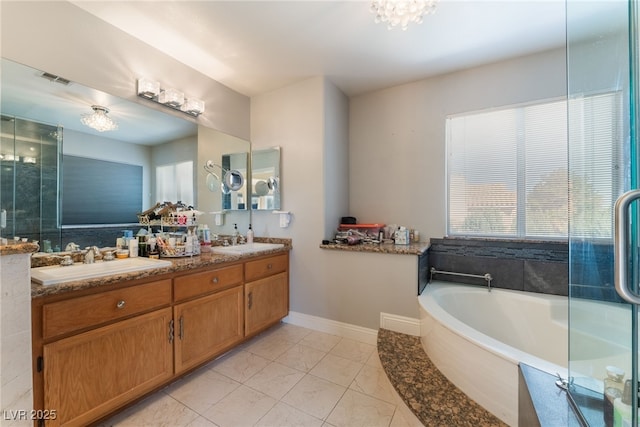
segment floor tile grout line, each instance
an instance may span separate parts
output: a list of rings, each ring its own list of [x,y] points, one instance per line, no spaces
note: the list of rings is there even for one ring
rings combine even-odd
[[[296,333],[280,332],[284,329],[277,329],[269,333],[259,335],[249,340],[240,347],[232,349],[198,368],[181,379],[188,386],[188,381],[193,379],[210,371],[238,385],[234,389],[244,386],[251,390],[272,398],[274,402],[270,409],[257,420],[256,425],[271,411],[279,404],[285,405],[320,421],[326,426],[331,424],[327,421],[341,403],[349,391],[393,406],[391,421],[398,412],[398,404],[394,402],[389,402],[365,391],[356,380],[368,366],[378,370],[382,367],[372,359],[378,349],[374,346],[368,354],[357,348],[362,344],[367,344],[345,337],[341,337],[319,331],[318,332],[331,337],[333,344],[321,349],[316,346],[308,345],[308,339],[315,332],[311,329],[306,333]],[[323,418],[319,418],[315,415],[282,400],[306,377],[313,377],[341,388],[340,395]],[[273,362],[301,374],[300,378],[287,390],[281,398],[275,398],[246,384]],[[256,356],[268,361],[267,365],[263,366],[249,377],[240,381],[233,378],[220,371],[215,370],[216,365],[243,352]],[[360,365],[347,386],[310,372],[317,367],[328,355]],[[322,353],[322,357],[309,366],[305,365],[304,370],[286,364],[279,360],[296,345],[308,348]],[[264,354],[255,353],[248,348],[260,341],[268,342],[270,338],[291,344],[287,349],[275,356],[265,357]],[[233,390],[228,392],[201,412],[196,410],[188,404],[169,394],[170,384],[161,390],[174,401],[191,411],[197,416],[188,423],[192,423],[200,417],[217,426],[215,422],[204,415],[210,409],[231,394]],[[348,357],[350,348],[355,349],[352,357]],[[341,344],[347,347],[334,353]],[[291,338],[296,335],[296,339]]]

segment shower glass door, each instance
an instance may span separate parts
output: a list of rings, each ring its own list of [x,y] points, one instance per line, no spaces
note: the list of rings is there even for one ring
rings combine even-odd
[[[614,260],[621,259],[616,242],[615,205],[620,196],[638,188],[638,151],[635,134],[638,124],[635,117],[637,107],[635,74],[639,59],[634,52],[637,39],[635,2],[567,0],[567,51],[569,174],[569,355],[568,366],[570,399],[582,424],[593,426],[637,426],[638,341],[637,332],[638,306],[621,298],[615,287],[616,269]],[[621,234],[624,239],[624,269],[632,293],[638,293],[638,231],[639,201],[630,202],[621,210],[628,218]]]

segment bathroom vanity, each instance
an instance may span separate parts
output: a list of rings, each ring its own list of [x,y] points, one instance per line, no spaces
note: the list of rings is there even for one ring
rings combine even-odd
[[[46,426],[84,426],[100,420],[211,360],[276,323],[289,313],[289,244],[283,248],[255,254],[232,255],[206,254],[192,258],[172,260],[172,266],[119,276],[93,279],[46,287],[32,283],[33,372],[34,378],[34,407],[46,416],[47,411],[56,411],[44,421]]]

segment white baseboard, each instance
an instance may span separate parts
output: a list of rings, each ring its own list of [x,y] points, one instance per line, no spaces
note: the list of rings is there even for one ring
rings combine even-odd
[[[339,336],[374,345],[377,345],[377,330],[362,327],[302,313],[290,311],[288,316],[282,320],[287,323]],[[416,336],[420,336],[420,320],[386,313],[380,313],[380,327],[397,332]]]
[[[420,323],[419,319],[412,318],[381,312],[380,315],[380,327],[389,330],[400,333],[416,336],[420,336]]]
[[[365,343],[375,345],[377,344],[377,330],[362,327],[306,314],[290,311],[289,315],[282,321],[295,325],[304,327],[318,331],[352,339]]]

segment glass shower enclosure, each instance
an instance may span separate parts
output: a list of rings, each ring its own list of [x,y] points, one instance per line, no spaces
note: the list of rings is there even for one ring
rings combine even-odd
[[[62,127],[32,121],[2,114],[0,125],[0,236],[11,240],[16,237],[39,242],[41,250],[54,249],[61,245],[59,176],[61,169],[63,131]]]
[[[640,267],[639,259],[640,249],[640,203],[635,199],[640,196],[638,145],[638,98],[638,4],[634,1],[599,1],[567,0],[567,54],[569,170],[569,398],[581,423],[590,426],[638,426],[638,314]]]

